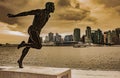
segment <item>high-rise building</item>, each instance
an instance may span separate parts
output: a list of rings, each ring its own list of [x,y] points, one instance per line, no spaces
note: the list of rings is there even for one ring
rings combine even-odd
[[[120,44],[120,28],[117,28],[115,29],[118,40],[117,39],[118,43],[116,44]]]
[[[49,42],[53,42],[54,35],[51,31],[49,34],[48,32]]]
[[[91,34],[91,27],[87,26],[86,31],[85,43],[92,43]]]
[[[85,37],[87,36],[83,35],[81,39],[82,42],[85,43]]]
[[[75,28],[74,31],[74,41],[79,42],[80,40],[80,29],[79,28]]]
[[[91,37],[92,43],[97,44],[97,32],[96,34],[97,31],[96,30],[92,30],[91,33]]]
[[[44,41],[45,43],[49,42],[49,37],[47,36],[45,36],[45,40]]]
[[[107,44],[108,40],[107,36],[107,32],[104,32],[104,44]]]
[[[57,33],[56,33],[54,42],[57,43],[61,43],[62,42],[62,38],[61,35],[60,35]]]
[[[112,44],[112,37],[110,29],[107,34],[108,42],[106,43],[111,44]]]
[[[113,44],[112,41],[112,32],[110,30],[106,32],[104,32],[104,43],[107,44]],[[105,37],[106,37],[106,38],[105,39]]]
[[[119,36],[120,34],[120,28],[116,28],[115,30],[118,37],[120,38]]]
[[[101,30],[99,29],[97,30],[93,30],[91,31],[91,35],[92,43],[97,44],[103,44],[104,42],[104,37]]]
[[[118,44],[119,39],[118,38],[117,34],[114,29],[113,31],[112,29],[111,37],[112,35],[112,43],[114,44]]]
[[[73,35],[67,35],[64,37],[64,41],[67,42],[73,41]]]
[[[104,40],[102,32],[99,28],[96,33],[97,35],[97,44],[103,44],[104,42]]]

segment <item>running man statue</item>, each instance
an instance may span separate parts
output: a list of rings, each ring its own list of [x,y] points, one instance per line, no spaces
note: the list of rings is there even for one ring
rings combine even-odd
[[[23,41],[19,44],[17,48],[20,49],[18,48],[25,47],[22,52],[22,54],[18,61],[17,61],[19,65],[19,68],[23,68],[22,62],[24,58],[27,54],[30,48],[41,49],[42,47],[42,43],[41,45],[42,42],[39,35],[40,35],[40,33],[43,27],[44,27],[50,16],[50,13],[53,13],[55,9],[54,3],[52,2],[47,2],[45,5],[45,9],[39,9],[33,10],[26,12],[19,13],[14,15],[15,14],[8,14],[8,17],[12,18],[15,17],[25,16],[30,15],[34,15],[34,19],[32,25],[28,28],[28,32],[29,36],[28,43],[27,43],[24,41]]]

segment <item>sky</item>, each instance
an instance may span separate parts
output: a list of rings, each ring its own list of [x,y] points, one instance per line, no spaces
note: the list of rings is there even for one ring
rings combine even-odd
[[[29,16],[13,18],[8,18],[7,15],[9,13],[16,14],[21,12],[28,11],[36,9],[44,9],[45,7],[44,8],[45,3],[50,1],[55,3],[55,12],[50,14],[51,16],[49,20],[43,29],[42,28],[41,36],[45,36],[47,33],[51,32],[55,33],[59,33],[63,35],[68,34],[73,34],[74,27],[75,28],[79,28],[81,29],[81,33],[84,34],[85,32],[86,26],[90,26],[93,30],[97,30],[99,28],[104,31],[111,30],[120,27],[120,0],[0,0],[0,43],[18,43],[22,41],[23,40],[27,40],[28,36],[27,31],[28,27],[32,24],[33,18],[35,16]]]

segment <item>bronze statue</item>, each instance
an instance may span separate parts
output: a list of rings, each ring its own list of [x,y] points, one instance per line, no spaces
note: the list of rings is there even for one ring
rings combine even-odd
[[[39,34],[40,36],[41,29],[44,27],[50,16],[50,13],[53,13],[55,9],[54,3],[52,2],[47,2],[45,5],[45,9],[39,9],[33,10],[26,12],[19,13],[14,15],[15,14],[8,14],[8,17],[12,18],[13,17],[25,16],[30,15],[34,15],[34,19],[32,25],[28,28],[28,32],[29,36],[28,43],[27,43],[24,41],[23,41],[19,44],[17,48],[20,49],[18,48],[25,47],[22,52],[22,54],[18,61],[17,61],[19,65],[19,68],[23,68],[22,62],[24,58],[27,54],[30,48],[41,49],[42,48],[42,44],[40,43],[42,43]]]

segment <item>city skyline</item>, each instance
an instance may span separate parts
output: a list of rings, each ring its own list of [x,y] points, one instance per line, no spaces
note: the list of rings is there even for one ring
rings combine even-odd
[[[72,33],[72,30],[75,28],[80,28],[81,30],[81,34],[84,34],[84,29],[85,31],[86,26],[91,26],[92,29],[97,29],[99,28],[104,31],[109,30],[115,29],[120,27],[120,21],[119,23],[120,17],[120,11],[119,7],[120,1],[118,0],[112,1],[114,0],[108,0],[104,1],[98,0],[41,0],[31,0],[27,1],[23,0],[17,1],[5,0],[1,0],[0,7],[0,12],[1,10],[0,17],[0,42],[3,43],[9,42],[12,43],[18,43],[23,40],[26,40],[28,36],[27,35],[27,28],[31,25],[33,17],[34,16],[29,16],[25,17],[15,18],[11,19],[6,16],[8,13],[12,13],[15,14],[20,12],[27,11],[35,9],[44,8],[44,4],[48,1],[51,1],[55,3],[55,13],[51,14],[51,18],[43,29],[42,32],[42,36],[45,36],[47,33],[52,32],[56,33],[57,32],[63,35]]]
[[[93,44],[109,45],[119,45],[120,43],[120,28],[116,28],[112,30],[109,30],[104,32],[100,29],[93,30],[90,26],[87,26],[85,32],[85,34],[81,36],[81,31],[80,33],[81,29],[79,28],[74,28],[73,33],[74,34],[67,34],[63,37],[62,38],[61,34],[57,33],[49,32],[48,35],[47,34],[44,40],[43,38],[43,43],[46,43],[46,45],[57,45],[72,44],[72,45],[77,43],[88,44],[90,45]]]
[[[45,34],[41,34],[40,37],[42,37],[44,41],[46,36],[49,35],[49,33],[52,33],[53,36],[55,36],[55,34],[57,34],[60,35],[63,40],[65,38],[65,36],[70,36],[70,35],[74,35],[74,31],[75,29],[80,29],[79,33],[80,32],[79,36],[80,35],[80,38],[81,38],[86,35],[86,29],[87,29],[87,27],[90,27],[91,28],[91,32],[94,32],[98,30],[100,30],[102,32],[102,34],[106,33],[106,32],[111,32],[114,31],[115,29],[120,29],[120,27],[119,28],[111,29],[111,30],[106,30],[106,31],[103,31],[102,29],[99,28],[96,29],[91,27],[91,26],[86,26],[85,29],[83,30],[81,28],[75,28],[71,32],[68,33],[58,33],[58,32],[53,32],[51,31],[51,32]],[[14,44],[15,43],[15,44],[21,41],[18,41],[20,39],[20,40],[24,40],[27,41],[27,38],[30,36],[28,34],[23,34],[21,32],[17,32],[15,31],[15,34],[14,31],[12,31],[10,32],[10,31],[5,31],[9,33],[9,35],[5,34],[3,34],[9,36],[9,39],[11,39],[11,36],[17,39],[16,39],[18,42],[15,42],[14,38],[13,40],[11,40],[12,42],[9,41],[7,42],[6,40],[5,42],[0,42],[4,44],[6,43],[13,43]],[[4,38],[2,35],[0,36],[2,40],[2,37]],[[81,32],[81,31],[83,31]],[[18,34],[20,34],[18,35]],[[14,33],[14,34],[13,33]]]

